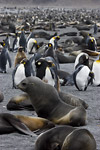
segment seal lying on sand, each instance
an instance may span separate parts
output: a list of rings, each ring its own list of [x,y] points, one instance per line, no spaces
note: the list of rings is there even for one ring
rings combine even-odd
[[[18,115],[14,115],[7,113],[1,113],[0,116],[0,134],[6,134],[14,132],[16,132],[16,131],[21,133],[29,135],[33,135],[34,134],[30,131],[40,130],[38,129],[42,130],[47,129],[54,127],[54,124],[46,119],[38,117],[33,117]]]
[[[27,93],[28,93],[29,96],[33,106],[35,110],[39,117],[42,117],[52,121],[57,124],[68,124],[74,126],[78,126],[85,125],[86,121],[86,112],[83,106],[75,107],[68,105],[61,100],[56,89],[52,86],[43,82],[43,81],[36,77],[27,77],[26,79],[21,82],[18,86],[21,90]]]
[[[50,130],[45,132],[39,136],[38,136],[37,140],[35,144],[35,150],[96,150],[96,142],[92,134],[86,129],[77,129],[73,127],[67,126],[57,126],[59,127],[55,127],[51,129]]]

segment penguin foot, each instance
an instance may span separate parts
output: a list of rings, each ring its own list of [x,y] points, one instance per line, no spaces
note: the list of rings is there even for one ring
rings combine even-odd
[[[0,70],[0,73],[6,73],[8,72],[4,71]]]

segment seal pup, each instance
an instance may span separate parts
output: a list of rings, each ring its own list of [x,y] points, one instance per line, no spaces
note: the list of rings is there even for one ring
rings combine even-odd
[[[96,150],[96,142],[93,136],[90,132],[89,130],[85,129],[77,129],[73,127],[69,126],[57,126],[59,127],[55,127],[39,135],[35,143],[35,150],[82,150],[80,149],[85,150]]]
[[[38,116],[41,117],[45,118],[52,121],[53,122],[57,124],[66,124],[74,126],[80,126],[85,125],[86,121],[86,111],[83,106],[75,107],[74,107],[63,102],[60,98],[57,91],[54,87],[49,84],[44,83],[42,80],[36,77],[27,77],[26,79],[21,82],[18,86],[18,88],[27,93],[28,93],[29,96],[32,104]]]

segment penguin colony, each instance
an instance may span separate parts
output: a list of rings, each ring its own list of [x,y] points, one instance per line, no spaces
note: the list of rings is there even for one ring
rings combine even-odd
[[[60,67],[59,59],[60,55],[65,57],[66,58],[67,58],[63,50],[64,49],[63,44],[58,41],[62,40],[62,35],[58,36],[60,35],[49,36],[49,39],[46,33],[47,42],[43,42],[43,44],[39,43],[37,37],[42,36],[44,35],[40,34],[35,36],[35,31],[33,31],[29,29],[29,33],[27,36],[25,30],[21,29],[19,34],[17,31],[14,36],[13,44],[11,46],[10,39],[11,38],[7,33],[7,37],[4,40],[0,42],[0,73],[3,77],[3,73],[8,73],[10,69],[7,68],[7,63],[8,61],[9,65],[10,68],[14,66],[14,68],[12,74],[12,87],[14,88],[18,88],[18,86],[22,81],[28,77],[33,76],[35,76],[39,78],[45,82],[46,84],[50,84],[52,86],[59,92],[61,89],[60,90],[61,85],[68,85],[67,83],[71,84],[73,82],[76,89],[80,91],[84,91],[88,90],[88,86],[100,86],[100,58],[98,50],[98,41],[93,36],[86,32],[87,33],[81,33],[83,38],[81,42],[81,46],[84,43],[86,51],[81,51],[81,53],[76,56],[75,55],[75,60],[73,65],[74,69],[73,68],[73,73],[66,76],[66,70],[64,73],[65,76],[63,76]],[[60,150],[68,149],[71,150],[76,148],[77,147],[72,147],[70,146],[67,148],[66,141],[70,139],[70,141],[72,137],[75,138],[74,133],[76,137],[77,132],[81,133],[75,129],[71,129],[70,133],[66,137],[63,137],[59,140],[63,139],[62,143],[58,144],[59,143],[52,143],[54,144],[49,146],[51,146],[51,150],[56,149],[62,149]],[[41,134],[36,141],[35,149],[38,150],[43,150],[39,147],[42,147],[41,138]],[[93,142],[90,141],[90,143],[93,143],[93,150],[96,150],[96,145],[95,140],[92,136],[92,134],[88,131],[84,131],[86,132],[88,136],[92,137]],[[28,130],[25,125],[24,127],[20,128],[20,123],[17,130],[21,130],[24,134],[28,134]],[[91,58],[90,53],[92,56],[96,54],[97,58],[92,60],[92,66],[90,66],[90,62]],[[94,25],[94,34],[97,34],[98,30],[98,27],[96,23]],[[14,64],[12,63],[12,59],[10,55],[10,53],[14,53],[15,55]],[[46,136],[46,132],[44,132],[43,135],[44,142],[46,143],[46,139],[44,137]],[[86,150],[92,150],[90,145],[89,149],[87,144],[86,146]],[[71,43],[73,42],[69,43],[66,42],[66,46],[68,44],[73,44]],[[50,130],[46,131],[48,132],[55,132]],[[64,84],[62,84],[63,80],[66,81]],[[37,21],[38,23],[38,18],[36,18],[35,22]],[[25,131],[22,131],[22,129],[23,128],[25,128]],[[58,72],[59,72],[60,70],[61,76],[60,76]],[[0,91],[0,96],[2,96],[2,94]],[[31,135],[31,133],[29,130],[29,135]],[[75,44],[74,38],[73,43]],[[23,116],[20,120],[22,121]],[[20,121],[15,119],[15,120],[19,122]],[[16,116],[11,116],[12,118]],[[7,116],[5,115],[3,114],[3,116]],[[20,117],[16,118],[19,119]],[[73,139],[72,142],[73,144]]]

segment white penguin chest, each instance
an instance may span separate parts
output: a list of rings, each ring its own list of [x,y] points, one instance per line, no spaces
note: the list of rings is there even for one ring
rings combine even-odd
[[[23,80],[26,78],[25,73],[25,69],[23,64],[20,64],[16,71],[14,79],[15,84],[17,85]]]
[[[96,62],[98,61],[94,62],[92,70],[94,74],[94,78],[93,83],[95,85],[99,85],[100,83],[100,62]]]
[[[49,68],[47,68],[45,72],[45,77],[43,78],[43,82],[44,81],[49,84],[53,86],[55,85],[54,78],[53,80],[52,75]]]
[[[87,86],[89,78],[90,69],[86,66],[84,66],[78,73],[76,76],[76,83],[80,90],[85,90],[83,89]]]

